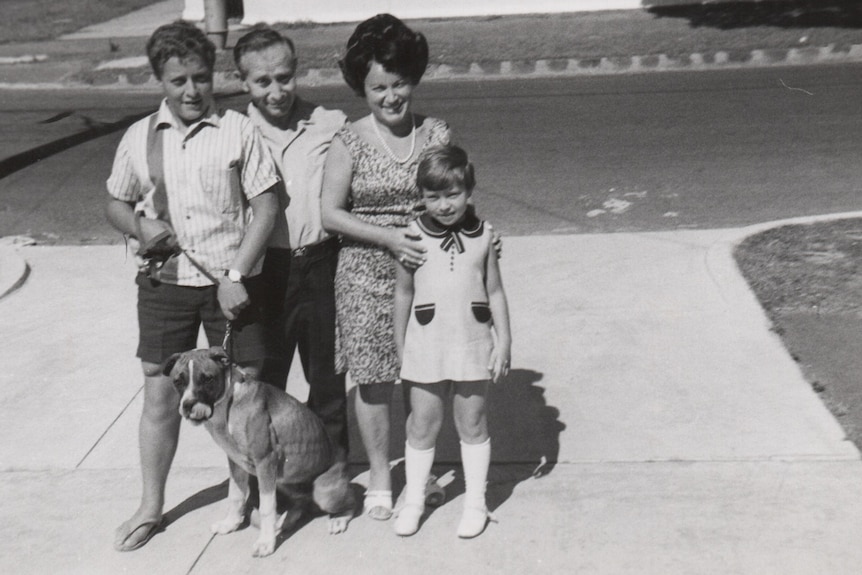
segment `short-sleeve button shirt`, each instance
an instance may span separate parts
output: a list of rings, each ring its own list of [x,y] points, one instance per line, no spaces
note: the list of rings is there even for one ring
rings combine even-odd
[[[279,180],[274,163],[257,130],[246,116],[232,110],[211,111],[193,125],[186,127],[179,124],[164,100],[157,113],[156,130],[162,138],[163,176],[167,195],[168,217],[181,247],[202,266],[217,276],[230,266],[253,216],[248,201],[274,186]],[[107,186],[110,195],[118,200],[136,203],[135,209],[147,217],[158,217],[148,199],[155,189],[148,165],[147,149],[150,116],[133,124],[127,131],[119,144]],[[161,274],[161,281],[186,286],[204,286],[213,284],[184,255],[171,260]],[[248,275],[259,274],[262,264],[260,259]]]
[[[272,153],[284,183],[289,202],[285,209],[290,248],[295,248],[320,242],[330,237],[322,225],[320,204],[325,160],[334,135],[347,121],[346,115],[338,110],[330,110],[297,98],[291,113],[295,125],[285,130],[270,125],[253,104],[249,103],[247,115],[260,131],[264,142]]]

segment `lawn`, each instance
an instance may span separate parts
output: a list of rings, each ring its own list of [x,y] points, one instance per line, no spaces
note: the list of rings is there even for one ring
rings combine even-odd
[[[773,328],[780,337],[812,386],[858,448],[862,449],[862,357],[862,232],[862,219],[845,219],[809,224],[778,227],[747,238],[737,249],[735,255],[740,269],[773,323]]]
[[[10,43],[52,39],[64,34],[78,30],[86,26],[105,21],[124,15],[142,7],[154,4],[158,0],[0,0],[3,16],[0,20],[0,43]]]

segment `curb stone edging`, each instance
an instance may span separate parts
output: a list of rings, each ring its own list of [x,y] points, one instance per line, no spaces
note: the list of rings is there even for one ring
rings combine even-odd
[[[628,57],[574,58],[557,58],[528,61],[473,62],[468,65],[431,64],[424,78],[429,81],[442,80],[510,79],[606,75],[649,72],[725,70],[743,68],[792,66],[862,62],[862,44],[851,45],[847,50],[836,50],[834,44],[820,47],[812,46],[800,48],[751,50],[744,58],[733,57],[726,51],[707,53],[696,52],[674,58],[665,54],[637,55]],[[107,61],[99,63],[84,79],[66,81],[63,85],[69,87],[105,89],[128,89],[155,90],[159,85],[146,67],[114,67]],[[338,68],[309,68],[296,78],[300,85],[313,87],[343,83]],[[216,79],[221,91],[239,89],[240,83],[234,72],[216,72]],[[62,87],[56,82],[43,84],[50,87]],[[18,85],[2,84],[0,88],[14,88]],[[28,84],[19,86],[33,88],[42,84]],[[131,79],[144,79],[137,83]]]

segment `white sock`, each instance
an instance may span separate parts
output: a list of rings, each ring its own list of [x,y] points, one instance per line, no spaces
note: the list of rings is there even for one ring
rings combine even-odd
[[[490,437],[485,442],[478,444],[467,444],[460,441],[462,462],[465,484],[465,496],[464,503],[465,507],[486,508],[485,495],[487,478],[490,462],[491,448]]]
[[[405,442],[405,470],[406,482],[404,503],[409,504],[424,506],[425,498],[425,487],[434,461],[435,453],[435,447],[425,450],[419,450],[412,447],[409,442]]]

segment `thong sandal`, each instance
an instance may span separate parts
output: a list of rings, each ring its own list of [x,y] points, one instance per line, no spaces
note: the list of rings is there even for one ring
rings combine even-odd
[[[122,552],[134,551],[144,546],[151,540],[153,536],[160,532],[164,531],[165,523],[164,516],[154,520],[147,520],[142,522],[129,531],[125,538],[120,542],[114,545],[115,550]],[[134,544],[130,546],[126,545],[130,538],[141,529],[145,530],[144,536]]]
[[[392,490],[371,490],[365,492],[364,507],[364,513],[373,519],[383,521],[390,519],[393,515]]]

